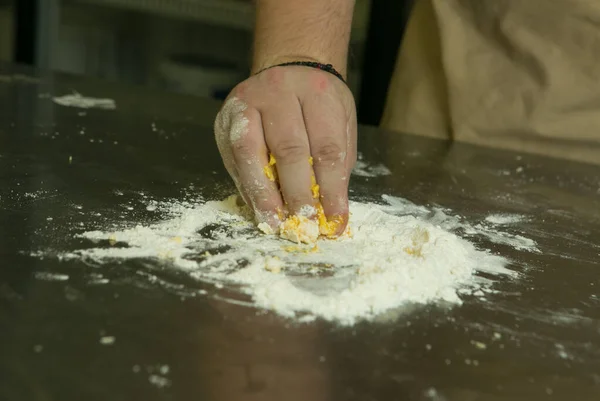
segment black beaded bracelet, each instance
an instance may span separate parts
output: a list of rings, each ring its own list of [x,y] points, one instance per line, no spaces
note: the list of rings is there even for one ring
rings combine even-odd
[[[255,75],[260,73],[268,69],[276,67],[291,66],[304,66],[313,68],[325,71],[332,74],[338,78],[343,82],[346,83],[342,75],[330,64],[324,64],[316,62],[306,61],[295,61],[291,62],[287,62],[271,66],[263,69],[256,73]]]

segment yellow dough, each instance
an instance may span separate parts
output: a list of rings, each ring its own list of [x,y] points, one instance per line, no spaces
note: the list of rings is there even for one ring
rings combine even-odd
[[[276,165],[276,160],[274,156],[270,153],[269,162],[263,169],[265,175],[270,181],[275,182],[277,179],[277,174],[276,170],[274,167],[275,163]]]
[[[315,206],[315,216],[297,215],[293,215],[288,217],[280,224],[279,233],[281,237],[297,243],[313,244],[320,237],[334,238],[336,233],[343,222],[342,216],[337,216],[328,221],[320,201],[320,187],[313,172],[311,176],[311,191],[314,199],[318,199]],[[271,153],[269,157],[269,163],[263,169],[265,176],[273,182],[277,181],[277,176],[275,167],[276,159]],[[258,228],[266,234],[274,234],[273,230],[264,223],[261,223]],[[309,157],[308,161],[311,166],[313,165],[313,158]],[[349,228],[344,234],[349,235]]]

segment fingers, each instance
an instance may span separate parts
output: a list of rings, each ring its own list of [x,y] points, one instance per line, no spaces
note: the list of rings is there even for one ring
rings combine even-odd
[[[348,188],[350,171],[349,166],[353,164],[352,159],[355,153],[351,130],[345,108],[340,102],[329,96],[317,96],[302,102],[305,124],[309,135],[310,149],[314,162],[314,170],[320,189],[320,199],[325,215],[330,223],[324,234],[329,235],[339,235],[344,231],[348,220]]]
[[[268,164],[268,153],[263,132],[260,114],[256,109],[248,107],[240,100],[234,97],[227,101],[222,110],[217,117],[215,125],[215,132],[217,143],[227,169],[245,202],[251,207],[259,224],[265,222],[274,230],[278,227],[281,221],[280,213],[283,209],[283,202],[279,190],[275,181],[268,178],[264,171],[264,166]]]
[[[313,174],[310,162],[310,146],[300,105],[295,95],[291,93],[285,93],[277,101],[261,109],[261,117],[267,145],[276,160],[276,167],[279,180],[280,189],[290,214],[301,214],[307,217],[313,217],[316,200],[311,189],[312,183],[311,178]]]

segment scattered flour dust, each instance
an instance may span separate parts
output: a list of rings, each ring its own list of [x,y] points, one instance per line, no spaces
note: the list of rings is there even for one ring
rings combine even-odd
[[[68,107],[85,108],[83,109],[95,108],[106,109],[111,110],[116,109],[116,104],[113,99],[101,98],[97,98],[85,97],[75,91],[74,93],[67,95],[52,98],[53,102],[59,105]]]
[[[115,232],[91,231],[76,236],[96,242],[97,246],[61,255],[62,259],[81,258],[99,263],[132,258],[152,259],[173,268],[186,270],[195,279],[214,284],[217,288],[228,287],[238,288],[249,296],[253,305],[303,322],[320,318],[346,325],[374,318],[381,313],[411,303],[445,302],[458,304],[462,302],[458,294],[466,293],[484,295],[492,282],[474,274],[481,271],[493,275],[514,275],[506,266],[507,260],[483,250],[476,249],[470,242],[457,236],[448,229],[458,225],[450,217],[443,220],[444,224],[435,224],[419,215],[427,209],[396,197],[384,196],[385,204],[351,202],[351,235],[335,240],[319,240],[316,246],[295,244],[273,235],[265,235],[258,230],[245,209],[236,206],[236,196],[224,200],[194,203],[178,202],[154,202],[166,218],[154,225],[140,225]]]
[[[358,176],[370,178],[381,176],[391,175],[391,171],[383,164],[370,164],[365,161],[363,155],[359,152],[357,155],[357,160],[354,168],[352,172],[353,175]]]
[[[524,217],[520,215],[512,214],[493,214],[488,216],[487,216],[485,220],[490,223],[498,225],[505,225],[518,223],[523,221]]]

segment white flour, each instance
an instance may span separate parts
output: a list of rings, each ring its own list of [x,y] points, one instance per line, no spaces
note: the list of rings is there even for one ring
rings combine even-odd
[[[357,154],[357,160],[354,168],[352,174],[356,176],[367,177],[371,178],[381,176],[391,175],[391,171],[383,164],[369,164],[363,160],[363,155],[359,151]]]
[[[391,206],[384,208],[388,213],[404,215],[410,214],[427,220],[431,223],[437,225],[446,230],[451,231],[461,230],[466,237],[484,237],[493,243],[506,245],[519,250],[532,252],[536,253],[540,252],[535,241],[517,234],[513,234],[501,231],[498,227],[502,227],[527,220],[526,216],[512,215],[501,215],[493,214],[487,217],[481,223],[471,224],[465,221],[461,216],[447,215],[451,211],[438,207],[429,209],[423,206],[416,205],[404,199],[383,195],[383,199]],[[504,216],[502,219],[498,216]]]
[[[485,220],[490,223],[498,225],[505,225],[518,223],[524,220],[523,216],[519,215],[511,214],[493,214],[488,216],[487,216]]]
[[[468,293],[483,296],[490,283],[474,274],[479,271],[496,275],[513,273],[505,268],[506,260],[476,248],[469,242],[448,231],[448,227],[468,226],[453,216],[434,214],[428,218],[418,215],[432,211],[399,198],[385,196],[386,205],[351,202],[351,224],[353,237],[336,240],[320,240],[316,251],[309,246],[302,247],[276,237],[263,235],[236,205],[233,197],[223,202],[189,203],[152,203],[160,211],[169,217],[157,224],[132,228],[114,232],[91,231],[79,236],[95,241],[105,240],[104,245],[65,254],[62,258],[82,258],[102,263],[117,259],[146,258],[174,268],[187,270],[192,277],[215,284],[218,290],[225,285],[239,289],[249,295],[255,307],[271,310],[283,316],[308,321],[318,317],[343,324],[352,324],[361,319],[372,319],[381,313],[410,303],[447,302],[457,304],[462,302],[458,294]]]
[[[75,91],[73,94],[56,97],[52,98],[53,102],[59,105],[69,107],[83,108],[86,109],[91,108],[110,109],[108,110],[116,109],[116,105],[114,99],[101,98],[97,98],[85,97]]]
[[[230,143],[234,143],[240,140],[247,134],[249,121],[245,116],[244,112],[247,108],[247,104],[235,97],[233,97],[225,102],[221,110],[217,115],[215,120],[214,129],[218,139],[220,137],[224,138],[228,136]]]

